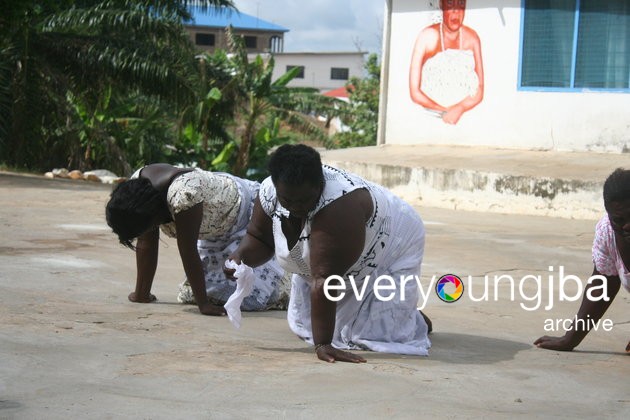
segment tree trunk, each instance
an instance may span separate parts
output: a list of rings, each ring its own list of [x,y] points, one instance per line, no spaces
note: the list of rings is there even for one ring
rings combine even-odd
[[[240,177],[244,177],[249,163],[249,156],[252,143],[253,131],[257,116],[255,112],[251,111],[250,115],[238,149],[237,159],[233,168],[233,174]]]

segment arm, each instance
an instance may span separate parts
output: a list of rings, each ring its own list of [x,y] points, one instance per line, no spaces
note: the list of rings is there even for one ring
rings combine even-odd
[[[472,49],[475,63],[475,70],[479,83],[477,90],[474,96],[468,96],[458,103],[448,108],[442,117],[444,122],[451,124],[456,124],[464,113],[470,110],[476,106],[482,101],[484,94],[484,79],[483,64],[481,50],[481,43],[479,38],[475,31],[471,30],[470,28],[466,28],[466,33],[471,40],[470,47]]]
[[[260,266],[271,259],[275,253],[272,223],[271,218],[266,214],[261,205],[259,199],[256,198],[251,219],[248,226],[246,234],[240,243],[238,249],[228,258],[238,263],[243,262],[252,267]],[[233,270],[224,270],[229,277],[233,274]]]
[[[178,213],[174,216],[177,233],[177,240],[178,248],[185,272],[190,285],[201,313],[205,315],[224,315],[226,311],[221,307],[208,303],[205,282],[205,276],[202,264],[197,249],[197,241],[203,213],[203,208],[201,202],[188,209]]]
[[[584,294],[583,299],[577,314],[577,319],[581,319],[586,320],[588,315],[595,322],[599,321],[611,304],[620,288],[621,283],[618,276],[605,276],[607,283],[610,300],[606,301],[604,300],[591,301],[588,297],[589,288],[603,285],[603,280],[593,280],[586,288]],[[563,351],[570,351],[580,344],[589,332],[589,329],[579,329],[572,325],[571,330],[567,331],[563,337],[554,337],[544,336],[537,339],[534,343],[536,346],[547,349]],[[602,292],[600,288],[593,294],[593,297],[601,297]],[[592,275],[601,275],[595,267]]]
[[[417,38],[414,47],[411,60],[409,76],[409,86],[410,96],[413,102],[428,109],[439,111],[446,111],[446,108],[436,103],[423,92],[421,88],[422,72],[424,64],[430,55],[429,45],[439,42],[439,34],[430,27],[422,31]]]
[[[136,248],[136,261],[137,273],[135,291],[129,294],[128,298],[131,302],[142,303],[147,303],[155,301],[156,297],[150,293],[156,270],[158,259],[159,231],[157,227],[138,237]]]
[[[313,282],[311,286],[311,318],[313,338],[314,343],[317,347],[317,355],[321,360],[332,362],[336,360],[351,362],[366,362],[363,358],[348,352],[335,349],[329,345],[332,341],[335,328],[336,310],[336,302],[327,299],[324,292],[324,283],[328,277],[335,274],[343,276],[361,255],[365,241],[365,221],[366,205],[371,208],[371,198],[367,190],[357,190],[337,200],[320,211],[313,222],[310,241],[310,259]]]

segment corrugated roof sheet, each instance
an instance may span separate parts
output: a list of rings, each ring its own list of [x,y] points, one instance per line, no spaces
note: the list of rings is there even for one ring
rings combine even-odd
[[[349,94],[347,88],[344,86],[323,93],[324,96],[340,98],[349,98]]]
[[[193,22],[185,22],[186,25],[224,28],[231,25],[236,29],[260,30],[284,32],[288,32],[289,29],[241,12],[237,12],[232,10],[220,11],[215,8],[210,7],[203,13],[200,8],[192,7],[191,12],[193,18]]]

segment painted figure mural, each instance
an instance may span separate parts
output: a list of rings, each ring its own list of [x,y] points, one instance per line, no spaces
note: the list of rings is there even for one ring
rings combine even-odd
[[[440,0],[442,15],[441,22],[433,24],[423,29],[418,35],[413,50],[409,75],[409,87],[411,99],[426,110],[449,124],[457,124],[463,114],[478,105],[484,97],[484,78],[480,39],[473,29],[463,24],[467,0]]]

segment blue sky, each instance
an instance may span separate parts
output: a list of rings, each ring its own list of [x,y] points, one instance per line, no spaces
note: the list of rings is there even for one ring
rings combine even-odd
[[[380,53],[382,39],[383,17],[385,0],[234,0],[239,11],[249,14],[290,29],[285,35],[284,52],[356,51],[360,47],[362,51]]]

